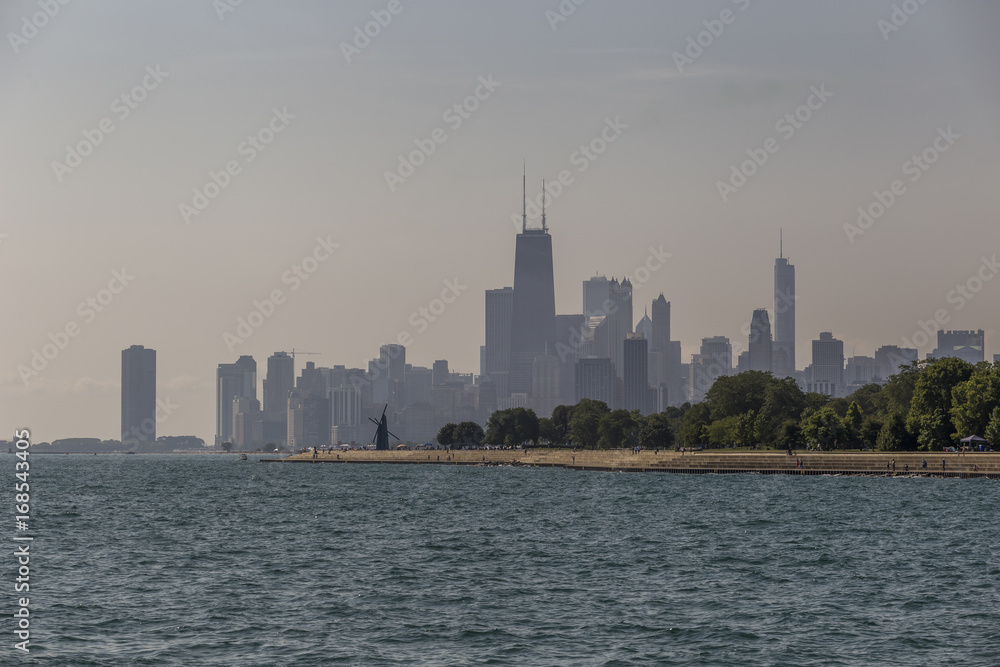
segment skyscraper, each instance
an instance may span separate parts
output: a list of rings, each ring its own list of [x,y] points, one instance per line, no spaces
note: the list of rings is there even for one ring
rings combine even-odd
[[[843,341],[834,338],[831,332],[821,332],[818,340],[812,340],[812,361],[807,374],[807,390],[832,396],[838,396],[842,393],[844,373],[844,350]]]
[[[217,371],[217,419],[216,446],[232,441],[234,430],[234,415],[233,411],[234,399],[241,398],[247,398],[256,399],[256,363],[252,356],[240,356],[236,363],[228,364],[219,364]]]
[[[510,364],[508,387],[511,393],[530,393],[532,389],[532,368],[535,357],[545,354],[546,345],[555,342],[555,305],[552,248],[552,239],[548,232],[543,202],[542,229],[528,229],[526,211],[523,215],[522,231],[516,238],[514,280],[511,317]]]
[[[294,359],[285,352],[276,352],[267,359],[266,377],[263,381],[263,409],[262,440],[267,443],[282,443],[286,441],[287,433],[287,407],[289,394],[294,387]]]
[[[486,290],[485,305],[485,353],[480,373],[494,382],[498,398],[508,395],[508,375],[510,368],[511,340],[511,324],[513,301],[513,288],[506,288]]]
[[[575,378],[576,390],[576,401],[578,402],[584,398],[603,401],[610,407],[614,408],[615,388],[616,378],[611,360],[607,358],[582,358],[577,361]]]
[[[689,372],[689,392],[692,401],[702,401],[716,379],[732,374],[732,347],[728,337],[716,336],[715,337],[703,338],[699,354],[692,355],[692,360]]]
[[[583,282],[583,307],[585,317],[602,316],[607,315],[610,308],[610,283],[605,276],[595,276]]]
[[[380,347],[379,369],[385,374],[388,395],[387,400],[392,410],[399,411],[405,407],[405,382],[406,348],[398,344],[387,344]]]
[[[653,397],[648,380],[648,342],[641,333],[632,333],[624,340],[623,355],[624,376],[623,383],[623,408],[630,411],[638,410],[644,415],[652,412],[655,408]]]
[[[753,313],[750,326],[749,341],[748,348],[750,371],[772,372],[772,338],[770,322],[766,309],[756,309]]]
[[[121,410],[121,442],[130,449],[153,444],[156,438],[156,351],[139,345],[134,345],[122,351]]]
[[[288,392],[294,388],[294,370],[292,357],[285,352],[276,352],[267,359],[267,373],[263,383],[263,408],[264,412],[279,411],[283,413],[287,410],[287,404]]]
[[[774,274],[774,333],[772,367],[775,376],[780,378],[793,376],[796,369],[795,352],[795,268],[783,255],[783,242],[779,240],[779,258],[775,259]]]
[[[656,373],[650,375],[658,384],[658,408],[661,409],[674,404],[670,395],[671,378],[670,367],[670,313],[671,305],[661,292],[657,299],[653,301],[652,312],[651,364],[656,365]]]
[[[631,283],[626,276],[620,284],[614,277],[610,282],[610,299],[612,306],[607,318],[609,329],[611,357],[616,369],[617,377],[622,380],[624,373],[624,342],[627,336],[633,332],[633,320],[632,287]]]

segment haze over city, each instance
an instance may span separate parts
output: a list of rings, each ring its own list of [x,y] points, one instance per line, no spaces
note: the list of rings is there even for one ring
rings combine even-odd
[[[177,2],[154,6],[95,1],[62,5],[40,27],[32,22],[41,5],[18,0],[0,6],[6,44],[0,49],[3,214],[0,218],[1,310],[7,321],[0,353],[0,427],[30,427],[36,441],[74,436],[119,437],[121,352],[133,344],[157,349],[157,395],[178,406],[157,433],[213,438],[217,366],[248,354],[263,363],[276,350],[317,351],[297,364],[360,366],[407,333],[407,362],[423,366],[447,358],[453,371],[479,374],[485,290],[511,285],[525,169],[530,200],[539,201],[543,178],[551,184],[545,213],[552,238],[556,312],[580,313],[582,282],[597,274],[632,281],[634,320],[662,292],[671,304],[671,339],[680,341],[686,363],[705,337],[725,336],[744,350],[752,311],[773,306],[773,266],[783,229],[784,253],[796,266],[797,368],[806,367],[819,332],[833,332],[850,356],[905,343],[936,317],[945,329],[984,329],[987,360],[1000,351],[995,314],[1000,306],[1000,281],[991,281],[996,241],[1000,99],[995,74],[1000,48],[993,40],[1000,11],[990,2],[785,4],[759,1],[599,3],[513,2],[485,6],[456,2],[233,3]],[[32,367],[33,354],[58,339],[66,342],[41,369]],[[247,337],[237,327],[255,310],[268,312]],[[638,281],[651,257],[670,257]],[[283,301],[262,307],[278,290]],[[542,224],[531,207],[529,227]]]

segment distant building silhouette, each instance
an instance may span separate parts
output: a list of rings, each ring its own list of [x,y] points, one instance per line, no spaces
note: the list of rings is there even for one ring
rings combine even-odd
[[[648,381],[648,355],[649,341],[640,333],[632,333],[624,340],[623,359],[624,374],[623,383],[623,406],[627,411],[639,410],[641,414],[647,415],[656,410],[655,395]]]
[[[927,358],[935,358],[956,357],[973,364],[985,361],[984,330],[973,331],[937,331],[937,348]]]
[[[585,324],[585,316],[578,314],[556,315],[556,331],[554,353],[559,361],[559,398],[557,404],[572,405],[575,401],[575,374],[576,362],[581,355],[583,344],[583,332]]]
[[[843,341],[834,338],[831,332],[821,332],[818,340],[812,340],[812,364],[807,368],[806,377],[806,391],[826,394],[833,397],[842,396],[844,383],[844,350]]]
[[[216,399],[217,405],[217,428],[215,442],[217,447],[225,442],[232,442],[234,433],[234,400],[238,398],[245,398],[256,399],[257,373],[257,364],[252,356],[243,355],[238,358],[237,362],[229,364],[219,364],[217,371]]]
[[[651,385],[658,389],[658,411],[669,405],[679,405],[670,394],[674,375],[678,373],[679,369],[674,369],[671,363],[670,344],[670,328],[671,306],[662,293],[652,303],[652,335],[650,339],[651,369]],[[676,363],[680,363],[679,355]]]
[[[615,407],[615,390],[616,378],[612,361],[608,358],[582,358],[577,361],[575,382],[576,386],[576,401],[578,402],[584,398],[603,401],[610,407]]]
[[[783,255],[783,243],[779,250],[779,258],[775,259],[774,272],[774,316],[773,355],[771,364],[774,375],[779,378],[794,376],[796,369],[795,352],[795,268]]]
[[[508,390],[512,393],[530,394],[532,387],[532,367],[535,357],[545,353],[546,345],[555,342],[555,305],[552,256],[552,239],[546,229],[526,229],[516,238],[515,267],[511,316],[510,363]]]
[[[892,376],[898,373],[899,369],[904,366],[907,366],[918,360],[918,350],[914,348],[903,348],[893,345],[879,347],[875,353],[875,360],[878,367],[878,373],[879,377],[882,382],[886,381]]]
[[[261,439],[266,443],[284,444],[287,440],[287,406],[289,394],[294,387],[294,360],[287,352],[276,352],[268,357],[266,376],[263,382],[263,419]]]
[[[308,362],[297,380],[296,387],[289,395],[288,404],[288,424],[287,441],[290,448],[294,451],[303,448],[325,446],[331,443],[332,430],[331,423],[331,401],[326,378],[313,362]]]
[[[544,354],[534,357],[532,371],[532,406],[538,417],[550,418],[555,407],[559,404],[560,388],[560,365],[559,358],[553,354]]]
[[[485,349],[480,371],[481,375],[488,377],[495,385],[497,394],[500,398],[509,394],[509,385],[508,381],[510,366],[513,299],[513,288],[506,288],[486,290],[485,303]]]
[[[772,372],[772,334],[767,309],[758,309],[753,311],[750,327],[748,351],[749,351],[749,371]]]
[[[723,336],[715,336],[702,339],[700,350],[698,354],[693,355],[689,370],[689,395],[693,403],[702,401],[717,378],[732,374],[732,346],[730,340]]]
[[[122,351],[121,379],[121,442],[128,449],[140,449],[144,446],[152,445],[156,439],[156,351],[139,345],[134,345]]]

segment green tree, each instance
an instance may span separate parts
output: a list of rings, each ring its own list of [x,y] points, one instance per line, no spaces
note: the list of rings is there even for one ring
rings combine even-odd
[[[227,453],[231,451],[233,447],[233,443],[228,441],[220,444],[220,448],[225,452],[227,452]]]
[[[701,429],[701,440],[689,444],[695,444],[710,445],[714,447],[730,447],[739,444],[737,433],[737,425],[742,415],[735,415],[719,419],[705,425]]]
[[[952,390],[971,377],[974,370],[972,365],[958,358],[948,357],[927,361],[915,384],[907,424],[908,429],[917,436],[921,449],[928,451],[939,450],[951,443],[955,428],[951,420],[951,410],[953,402]]]
[[[731,376],[724,376],[717,378],[706,394],[706,402],[710,406],[712,420],[744,414],[749,411],[756,413],[763,407],[766,396],[766,390],[769,384],[775,381],[770,373],[755,371],[749,371]]]
[[[551,422],[554,428],[554,436],[551,441],[555,444],[563,445],[570,441],[570,422],[575,406],[559,405],[554,410],[551,418]]]
[[[670,417],[665,413],[654,413],[647,417],[639,432],[639,445],[647,449],[667,449],[674,444],[674,433]]]
[[[708,405],[703,402],[691,406],[683,415],[678,431],[678,437],[680,444],[687,446],[693,446],[709,444],[707,429],[710,422],[710,411]]]
[[[802,435],[801,428],[797,420],[791,419],[782,423],[778,431],[776,442],[781,449],[796,449],[800,444],[802,440]]]
[[[836,448],[843,439],[844,429],[841,419],[831,407],[823,407],[817,410],[808,409],[803,413],[802,428],[803,435],[808,442],[819,445],[822,450],[829,450]]]
[[[911,364],[901,367],[896,374],[891,376],[883,387],[881,393],[884,397],[886,413],[899,414],[905,421],[908,417],[917,381],[924,369],[927,362],[912,362]]]
[[[863,420],[860,431],[860,437],[861,443],[865,448],[874,449],[877,447],[878,437],[884,424],[884,420],[874,415],[868,415]]]
[[[849,396],[848,400],[857,404],[864,415],[877,415],[886,413],[887,403],[887,397],[883,394],[881,385],[872,383],[865,385],[858,389]]]
[[[996,406],[1000,405],[1000,365],[984,364],[977,366],[969,379],[956,385],[952,391],[951,417],[956,431],[955,436],[960,439],[972,435],[984,436]]]
[[[984,437],[995,449],[1000,443],[1000,406],[996,406],[992,411],[990,420],[982,437]]]
[[[907,429],[904,419],[900,414],[893,412],[886,419],[877,437],[876,444],[876,449],[880,451],[904,451],[914,449],[914,442],[912,436]]]
[[[554,422],[548,418],[539,418],[539,442],[547,444],[551,447],[554,444],[559,444],[558,434]]]
[[[799,388],[796,382],[792,378],[776,379],[772,378],[766,385],[763,404],[756,416],[754,428],[755,433],[754,440],[769,447],[775,446],[782,424],[789,420],[798,421],[805,406],[805,395]]]
[[[484,433],[482,427],[477,423],[469,421],[465,421],[454,426],[453,435],[454,443],[461,447],[478,447],[483,443]]]
[[[861,429],[864,418],[860,406],[853,400],[849,406],[843,419],[845,445],[852,447],[858,447],[862,444],[861,435]]]
[[[734,435],[736,443],[740,445],[756,445],[757,441],[755,430],[756,422],[756,414],[751,410],[739,415],[735,415]]]
[[[589,399],[583,399],[574,406],[569,422],[570,432],[573,443],[581,447],[596,447],[600,438],[599,427],[601,418],[610,412],[606,402]]]
[[[448,447],[456,443],[456,436],[455,432],[457,425],[453,423],[448,423],[440,428],[436,438],[437,441],[440,445]]]
[[[598,445],[601,449],[612,449],[630,447],[634,447],[638,439],[638,426],[631,412],[621,409],[604,414],[601,418],[598,427],[599,438]]]

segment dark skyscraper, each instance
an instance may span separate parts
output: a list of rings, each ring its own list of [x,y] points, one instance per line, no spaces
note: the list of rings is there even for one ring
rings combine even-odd
[[[656,376],[659,383],[660,408],[670,404],[669,388],[671,383],[670,370],[670,312],[671,306],[662,293],[652,303],[652,339],[650,343],[650,350],[658,365]]]
[[[216,446],[232,441],[234,431],[233,408],[233,400],[239,398],[256,399],[256,362],[252,356],[240,356],[236,363],[228,364],[219,364],[217,371],[217,423]]]
[[[758,309],[753,312],[750,326],[749,341],[749,370],[753,371],[772,372],[772,338],[770,322],[766,309]]]
[[[263,408],[264,412],[278,411],[284,414],[287,410],[288,393],[294,388],[294,370],[292,357],[285,352],[276,352],[267,359],[267,372],[263,385]]]
[[[623,342],[623,365],[624,369],[623,392],[623,408],[630,411],[638,410],[644,415],[654,411],[655,406],[648,380],[648,341],[639,334],[630,334]]]
[[[156,439],[156,352],[152,349],[147,349],[140,345],[134,345],[122,352],[121,411],[121,442],[129,449],[152,444]]]
[[[555,342],[555,305],[553,267],[552,240],[547,229],[543,204],[542,229],[527,229],[527,217],[523,214],[522,231],[516,238],[514,279],[511,320],[509,392],[530,394],[532,390],[532,368],[535,357],[546,353],[546,345]]]
[[[508,376],[510,365],[511,322],[513,301],[513,288],[506,288],[486,290],[485,303],[485,353],[480,373],[494,382],[498,398],[503,398],[509,395],[508,386]]]
[[[774,326],[772,367],[775,377],[788,377],[793,375],[796,369],[795,354],[795,268],[783,255],[783,243],[779,244],[779,258],[775,259],[774,274]]]

